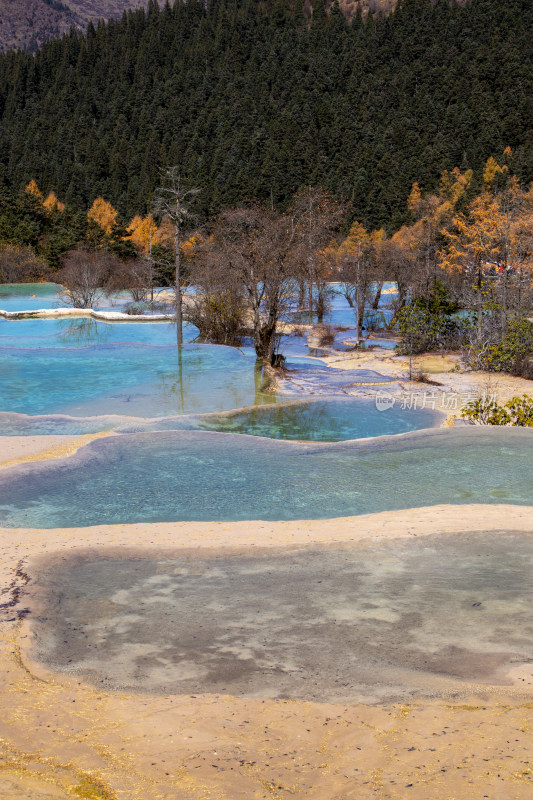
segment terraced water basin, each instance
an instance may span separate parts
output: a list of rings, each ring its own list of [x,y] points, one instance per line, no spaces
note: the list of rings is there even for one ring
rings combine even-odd
[[[385,411],[380,411],[373,399],[356,399],[344,397],[292,401],[273,404],[237,410],[222,414],[212,414],[200,416],[175,417],[147,422],[133,421],[117,427],[118,432],[125,433],[170,430],[202,430],[251,435],[277,439],[332,442],[403,433],[417,429],[430,428],[441,423],[444,415],[429,409],[403,410],[399,402]]]
[[[0,309],[8,312],[69,307],[69,302],[64,288],[61,284],[46,283],[28,283],[0,284]],[[120,310],[131,302],[131,295],[127,292],[122,291],[107,295],[103,290],[95,297],[94,308]],[[160,290],[156,290],[155,300],[157,301]]]
[[[190,520],[253,520],[320,519],[440,504],[485,503],[533,504],[533,430],[467,428],[463,429],[436,429],[400,436],[333,444],[306,444],[208,432],[186,431],[112,436],[92,442],[69,458],[23,465],[0,471],[0,523],[8,527],[79,527],[101,524]]]
[[[154,418],[195,413],[204,414],[273,403],[281,397],[272,391],[266,392],[266,382],[262,372],[257,366],[253,349],[249,347],[239,349],[213,345],[187,344],[178,350],[174,344],[160,345],[134,343],[128,339],[167,340],[175,335],[173,326],[165,324],[125,324],[108,325],[108,335],[120,341],[110,343],[68,347],[52,335],[51,347],[49,337],[35,334],[39,347],[24,347],[23,335],[16,347],[0,346],[0,413],[22,414],[33,416],[64,416],[84,418],[103,416]],[[289,380],[283,390],[296,395],[311,394],[329,396],[383,387],[395,380],[370,370],[330,370],[319,360],[292,355],[287,362]],[[361,405],[362,412],[355,423],[338,409],[333,411],[334,427],[342,429],[338,436],[309,436],[298,433],[288,438],[314,438],[332,440],[407,431],[433,424],[429,408],[416,414],[401,413],[398,407],[385,417],[378,414],[371,401]],[[109,429],[106,421],[103,426],[70,424],[64,431],[59,431],[55,420],[50,422],[49,431],[42,420],[33,425],[19,420],[20,433],[66,433]],[[262,434],[260,428],[270,428],[277,437],[276,426],[283,425],[272,417],[264,424],[259,420],[252,419],[254,412],[246,412],[247,419],[240,424],[241,431]],[[209,422],[177,426],[221,430],[232,429],[225,419],[213,424]],[[15,420],[7,421],[7,430],[3,429],[0,418],[0,434],[19,433],[13,427]],[[305,432],[311,422],[307,413],[300,423],[293,421]],[[58,321],[38,320],[27,323],[53,325]],[[124,332],[122,339],[114,331]],[[12,323],[24,326],[25,322]]]
[[[510,684],[509,670],[533,659],[533,625],[530,610],[533,599],[533,535],[501,531],[428,536],[386,543],[242,552],[131,552],[78,555],[43,562],[34,582],[30,602],[33,639],[32,656],[52,669],[89,680],[100,688],[163,693],[213,693],[334,702],[396,702],[422,697],[456,696],[478,690],[484,684]],[[521,690],[531,693],[531,678],[519,684]]]
[[[180,413],[225,411],[233,408],[276,401],[274,394],[263,394],[264,382],[261,373],[254,369],[255,360],[252,354],[227,347],[207,345],[185,345],[179,350],[174,346],[157,346],[123,343],[77,348],[0,348],[0,369],[2,376],[0,387],[0,410],[32,415],[59,414],[82,417],[114,414],[144,417],[165,416]]]
[[[58,284],[50,283],[37,283],[27,284],[0,284],[0,309],[7,311],[36,310],[36,309],[55,308],[61,305],[65,305],[64,301],[60,303],[61,297],[60,293],[64,288]]]
[[[66,434],[77,435],[113,430],[119,433],[132,433],[173,430],[203,430],[244,434],[270,438],[306,441],[340,441],[400,433],[437,426],[442,422],[443,415],[430,409],[403,410],[400,403],[383,413],[377,408],[375,400],[343,397],[285,401],[277,394],[278,402],[259,406],[253,406],[219,414],[181,415],[150,420],[112,415],[89,417],[72,417],[64,415],[45,415],[31,416],[0,411],[0,436],[20,436]]]
[[[8,320],[0,318],[0,347],[47,348],[57,347],[64,348],[83,347],[100,344],[121,343],[133,343],[157,345],[173,345],[176,341],[176,325],[170,322],[104,322],[90,318],[39,319]],[[185,343],[190,343],[198,337],[198,328],[186,322],[183,326],[183,339]]]

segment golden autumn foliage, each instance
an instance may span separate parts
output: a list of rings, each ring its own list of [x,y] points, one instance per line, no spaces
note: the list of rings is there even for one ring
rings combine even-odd
[[[159,227],[150,213],[143,218],[138,214],[132,219],[127,229],[131,240],[140,251],[147,255],[155,245],[161,245],[171,250],[175,249],[175,228],[172,221],[164,217]],[[193,260],[199,248],[204,242],[204,238],[199,231],[193,233],[190,237],[181,243],[180,249],[183,257],[189,261]]]
[[[25,193],[33,198],[49,213],[55,210],[61,212],[63,212],[65,208],[65,204],[59,201],[54,191],[50,191],[46,199],[43,199],[43,195],[36,181],[33,178],[25,187]]]
[[[181,248],[182,254],[187,261],[192,261],[199,248],[204,242],[204,238],[200,232],[195,232],[184,242],[182,243]]]
[[[401,227],[390,240],[406,260],[415,266],[417,260],[425,261],[427,274],[437,266],[449,272],[456,273],[477,269],[486,264],[501,265],[505,267],[529,267],[533,259],[533,190],[524,191],[506,163],[513,155],[509,147],[505,149],[501,165],[493,156],[488,159],[483,170],[483,181],[480,192],[466,206],[464,201],[472,187],[473,170],[462,171],[457,168],[442,173],[437,193],[424,193],[418,183],[414,183],[407,201],[409,209],[415,218],[414,224]]]
[[[413,183],[407,203],[409,209],[415,218],[417,222],[422,222],[425,230],[444,224],[450,219],[458,202],[470,185],[473,177],[473,170],[466,170],[463,174],[457,167],[450,171],[446,170],[441,174],[438,194],[429,193],[423,194],[418,182]]]
[[[422,202],[422,192],[418,182],[414,182],[412,185],[411,191],[408,198],[407,203],[409,210],[415,215],[417,215]]]
[[[35,180],[32,178],[25,188],[25,193],[34,196],[38,198],[42,198],[42,194]]]
[[[167,217],[163,217],[160,225],[158,231],[159,244],[170,249],[175,249],[175,238],[176,232],[174,223]]]
[[[144,254],[148,254],[153,246],[159,243],[159,233],[158,228],[151,214],[143,218],[138,215],[133,218],[128,226],[127,231],[131,234],[130,239],[136,247],[138,247]]]
[[[370,232],[358,221],[354,221],[347,236],[341,243],[337,249],[337,258],[342,258],[348,256],[356,256],[364,248],[369,246],[378,244],[386,239],[386,234],[384,229],[375,230]]]
[[[483,180],[486,187],[491,188],[497,177],[508,171],[506,166],[501,167],[492,156],[487,160],[483,174]]]
[[[441,231],[448,242],[445,249],[439,251],[441,266],[448,270],[464,269],[470,266],[478,266],[485,262],[499,261],[501,252],[502,240],[505,235],[506,224],[497,199],[485,190],[481,195],[475,198],[469,207],[468,214],[458,214],[454,216],[451,229]]]
[[[50,191],[43,203],[43,205],[47,211],[51,211],[56,210],[62,213],[65,209],[65,204],[59,201],[57,197],[53,191]]]
[[[533,186],[524,192],[515,176],[511,174],[507,165],[501,165],[491,156],[486,163],[483,175],[483,187],[479,195],[471,201],[465,212],[454,214],[450,225],[440,231],[447,243],[439,252],[441,267],[452,271],[481,268],[486,264],[496,264],[506,268],[510,267],[531,269],[533,260]],[[504,157],[512,156],[510,148],[505,148]]]
[[[108,235],[110,234],[117,217],[117,212],[112,205],[101,197],[97,197],[93,203],[87,214],[88,219],[94,222]]]
[[[421,221],[418,221],[412,225],[405,225],[395,232],[391,238],[392,242],[407,255],[412,254],[414,256],[418,249],[423,233],[423,225]]]
[[[446,170],[442,173],[439,188],[439,194],[441,201],[441,214],[453,209],[469,187],[473,177],[473,170],[469,169],[462,173],[457,167],[450,171]]]

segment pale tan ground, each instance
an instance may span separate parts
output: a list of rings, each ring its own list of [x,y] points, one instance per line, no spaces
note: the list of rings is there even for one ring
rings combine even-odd
[[[29,620],[19,618],[26,604],[24,593],[15,605],[8,605],[33,576],[40,555],[83,549],[153,547],[158,549],[273,546],[319,542],[376,540],[451,531],[505,529],[533,531],[533,507],[482,506],[436,507],[325,521],[143,524],[39,531],[0,529],[0,582],[3,606],[0,627],[0,797],[5,800],[81,797],[129,800],[226,800],[291,797],[314,800],[404,800],[477,800],[485,797],[518,800],[533,796],[533,698],[518,673],[509,688],[468,687],[460,700],[390,706],[347,706],[202,695],[165,697],[104,693],[71,677],[54,675],[27,660],[26,652],[32,638]]]
[[[14,466],[21,463],[44,460],[55,458],[61,458],[71,455],[78,449],[93,440],[110,434],[106,433],[96,433],[81,435],[50,435],[28,436],[0,436],[0,469]]]
[[[468,402],[468,395],[475,396],[483,394],[495,395],[498,402],[502,403],[517,395],[528,394],[533,397],[533,381],[503,373],[491,373],[479,371],[450,372],[460,361],[459,354],[428,354],[412,357],[412,374],[425,373],[436,385],[415,381],[409,381],[409,357],[396,355],[389,351],[364,350],[332,355],[325,359],[329,366],[336,369],[370,369],[387,376],[397,377],[399,381],[399,388],[390,387],[390,391],[397,394],[408,392],[420,393],[429,392],[456,394],[459,408]]]

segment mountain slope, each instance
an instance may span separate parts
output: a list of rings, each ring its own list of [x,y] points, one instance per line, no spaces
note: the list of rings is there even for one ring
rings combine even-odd
[[[69,7],[79,20],[85,23],[103,18],[108,19],[120,17],[125,9],[137,8],[148,5],[148,0],[62,0],[63,4]]]
[[[11,48],[20,48],[33,51],[48,39],[58,36],[66,32],[73,26],[81,29],[85,28],[89,21],[95,21],[101,18],[119,17],[127,8],[136,8],[147,4],[140,0],[0,0],[0,50],[4,51]]]
[[[15,48],[19,48],[33,52],[45,41],[65,33],[73,26],[81,30],[85,29],[89,22],[95,22],[100,19],[119,18],[125,10],[148,6],[149,0],[0,0],[0,52]],[[365,16],[369,13],[389,13],[396,5],[397,0],[339,0],[339,4],[347,18],[352,19],[359,10]],[[305,7],[309,16],[311,4],[306,2]]]

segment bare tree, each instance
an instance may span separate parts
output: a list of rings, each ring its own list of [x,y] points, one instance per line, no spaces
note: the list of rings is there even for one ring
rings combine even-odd
[[[104,293],[105,288],[114,269],[117,265],[116,257],[104,250],[80,246],[68,252],[62,259],[62,267],[57,274],[58,281],[66,287],[68,302],[76,308],[92,308]]]
[[[309,311],[316,310],[319,323],[323,322],[327,299],[327,282],[330,275],[330,262],[325,251],[337,232],[345,212],[328,193],[319,188],[307,186],[300,189],[293,199],[289,212],[300,249],[300,304],[303,305],[306,286],[307,290],[307,303]]]
[[[157,214],[168,217],[173,223],[175,230],[175,299],[177,334],[177,343],[180,347],[183,342],[183,326],[181,277],[181,257],[180,248],[183,225],[186,219],[191,217],[190,204],[200,190],[196,188],[186,189],[183,184],[178,167],[173,166],[163,172],[163,185],[157,190],[154,201],[154,210]]]
[[[22,246],[6,243],[0,244],[0,282],[5,283],[13,283],[36,280],[39,280],[47,276],[48,270],[46,263],[42,259],[37,256],[31,247]]]
[[[338,275],[340,283],[340,292],[346,299],[351,308],[355,311],[356,321],[357,342],[361,341],[364,322],[364,316],[366,305],[370,301],[381,276],[378,266],[376,254],[384,238],[384,234],[381,230],[368,233],[364,227],[356,221],[352,225],[347,237],[337,250]]]
[[[381,243],[375,253],[377,271],[380,279],[395,282],[397,289],[394,304],[394,319],[406,305],[409,297],[418,296],[425,291],[425,272],[416,252],[409,246],[409,242],[399,237],[404,232],[404,228],[393,237]]]
[[[223,211],[212,224],[209,238],[199,250],[194,280],[207,289],[214,285],[218,287],[218,292],[225,292],[244,299],[250,319],[255,349],[258,359],[268,364],[273,364],[278,323],[283,314],[294,305],[296,282],[294,278],[298,243],[295,229],[290,217],[278,215],[257,203],[245,208],[236,208]]]
[[[153,261],[148,255],[120,261],[116,266],[111,275],[106,287],[108,291],[112,292],[117,291],[128,291],[134,303],[141,303],[150,295],[151,297],[153,292],[154,270]]]

